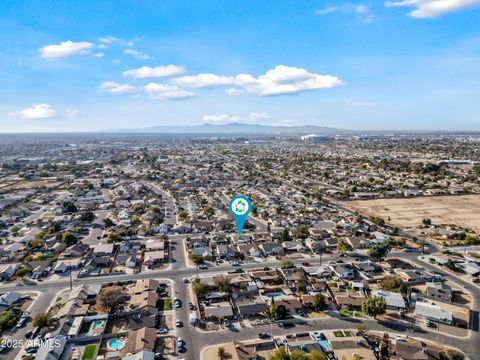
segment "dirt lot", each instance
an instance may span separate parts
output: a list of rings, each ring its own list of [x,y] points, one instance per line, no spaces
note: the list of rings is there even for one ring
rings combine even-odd
[[[390,216],[390,224],[404,228],[414,228],[421,224],[423,218],[430,218],[433,224],[456,224],[465,227],[470,227],[480,232],[480,218],[478,215],[480,211],[480,195],[468,195],[466,196],[445,196],[423,197],[404,199],[382,199],[346,202],[344,205],[357,209],[364,214],[378,216],[387,220]]]
[[[62,182],[58,182],[54,180],[21,180],[23,181],[5,182],[0,184],[0,188],[4,189],[13,190],[35,189],[40,188],[52,188],[57,187],[62,184]]]

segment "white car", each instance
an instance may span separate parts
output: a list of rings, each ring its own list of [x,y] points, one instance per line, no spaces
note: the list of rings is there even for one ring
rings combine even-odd
[[[181,320],[176,320],[175,325],[176,323],[176,327],[181,327],[183,324]]]
[[[168,333],[168,329],[164,328],[159,328],[161,329],[157,329],[157,334],[166,334]]]

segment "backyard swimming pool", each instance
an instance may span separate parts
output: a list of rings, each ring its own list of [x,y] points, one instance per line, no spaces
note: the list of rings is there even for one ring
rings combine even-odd
[[[282,292],[271,292],[267,293],[264,293],[264,297],[271,298],[275,298],[284,297],[284,293]]]
[[[91,328],[92,330],[96,330],[102,328],[104,326],[105,322],[104,320],[96,320],[91,323]]]
[[[118,351],[122,350],[125,346],[125,342],[121,339],[115,338],[111,338],[113,339],[108,340],[107,344],[107,348],[112,351]]]

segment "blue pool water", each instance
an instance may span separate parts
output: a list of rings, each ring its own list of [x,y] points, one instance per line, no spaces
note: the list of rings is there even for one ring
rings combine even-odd
[[[116,338],[113,338],[109,340],[108,339],[107,346],[110,350],[117,351],[121,350],[125,347],[125,343],[122,341]]]
[[[273,298],[282,297],[285,295],[281,292],[268,292],[270,293],[265,293],[264,296],[266,297]]]
[[[104,320],[96,320],[91,323],[91,329],[95,330],[102,327],[104,324]]]

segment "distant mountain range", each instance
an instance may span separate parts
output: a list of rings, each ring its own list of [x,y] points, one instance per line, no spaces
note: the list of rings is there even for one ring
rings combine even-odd
[[[312,133],[326,135],[331,135],[349,132],[348,130],[344,130],[328,127],[316,126],[312,125],[296,126],[265,125],[253,124],[229,123],[220,125],[212,124],[208,124],[188,126],[157,126],[145,128],[129,129],[111,129],[103,131],[105,132],[146,133],[171,134],[273,134],[281,134],[285,135],[290,134],[308,134]]]

